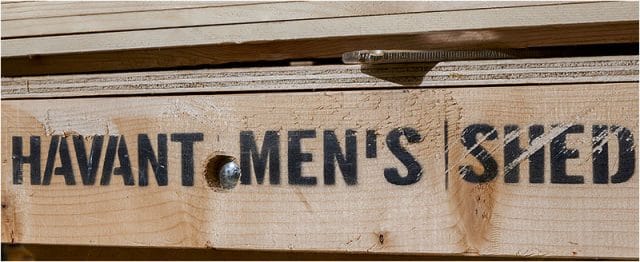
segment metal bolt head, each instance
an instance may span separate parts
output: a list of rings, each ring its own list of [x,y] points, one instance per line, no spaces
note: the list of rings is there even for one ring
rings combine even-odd
[[[221,167],[218,174],[219,176],[220,185],[225,189],[231,189],[235,187],[238,182],[241,172],[240,168],[235,162],[231,161]]]

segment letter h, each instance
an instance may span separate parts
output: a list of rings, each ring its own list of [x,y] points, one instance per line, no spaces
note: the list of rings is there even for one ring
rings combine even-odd
[[[30,169],[31,185],[41,185],[40,166],[40,136],[30,136],[30,156],[23,156],[22,137],[16,136],[12,136],[12,148],[13,170],[13,184],[22,184],[23,180],[23,171],[22,166],[26,163],[30,164]]]

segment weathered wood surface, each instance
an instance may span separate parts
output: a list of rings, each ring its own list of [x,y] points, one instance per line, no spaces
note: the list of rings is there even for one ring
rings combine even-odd
[[[245,94],[6,100],[2,104],[2,242],[181,247],[208,247],[228,249],[353,251],[368,252],[528,256],[638,258],[638,189],[637,162],[626,162],[638,150],[628,142],[638,140],[638,83],[634,83],[540,85],[394,90],[256,93]],[[211,189],[203,176],[209,157],[222,154],[240,158],[240,131],[253,131],[259,149],[268,130],[276,131],[280,138],[280,183],[273,186],[267,173],[263,184],[256,184],[255,171],[251,168],[251,185],[242,184],[231,190]],[[103,146],[95,185],[82,185],[73,138],[84,134],[87,151],[98,135],[125,137],[130,161],[134,180],[134,186],[124,186],[121,175],[113,175],[109,185],[100,186],[106,150]],[[153,148],[158,153],[158,133],[171,134],[201,132],[204,140],[194,143],[194,186],[181,186],[181,143],[168,141],[168,186],[159,186],[151,169],[147,186],[140,186],[138,158],[139,134],[148,134]],[[23,184],[13,184],[12,139],[15,135],[23,138],[24,156],[29,152],[29,136],[41,137],[41,172],[45,173],[50,141],[56,139],[66,140],[76,185],[65,185],[65,176],[53,174],[50,185],[31,185],[30,166],[25,163]],[[357,184],[348,185],[336,163],[335,185],[325,185],[323,156],[327,153],[325,130],[333,130],[344,155],[346,129],[354,129],[356,138]],[[397,180],[385,178],[385,169],[394,168],[402,175],[417,167],[412,163],[408,170],[389,149],[395,146],[392,132],[398,128],[414,128],[420,139],[406,129],[399,143],[419,163],[422,174],[417,183],[397,186]],[[460,176],[461,166],[468,165],[479,174],[489,169],[476,159],[478,146],[485,148],[497,163],[497,178],[477,185]],[[529,150],[514,160],[521,165],[519,183],[505,183],[504,146],[519,137],[519,146]],[[594,152],[608,152],[608,174],[631,172],[624,181],[613,183],[621,174],[604,184],[594,183]],[[531,170],[544,171],[544,183],[530,183],[527,156],[540,148],[544,151],[544,168]],[[317,185],[295,185],[295,159],[303,159],[298,153],[311,153],[310,162],[301,162],[301,176],[317,178]],[[483,135],[478,134],[476,143],[463,135],[473,124],[485,124],[496,128]],[[584,178],[581,184],[561,184],[562,159],[573,154],[575,148],[579,153],[566,160],[566,174]],[[376,130],[376,158],[367,158],[366,130]],[[314,130],[315,138],[300,139],[301,147],[296,147],[295,130]],[[528,145],[531,127],[543,126],[544,136]],[[518,125],[523,132],[505,134],[507,125]],[[607,136],[596,132],[600,125],[607,125]],[[61,166],[59,155],[51,167]],[[122,163],[115,157],[115,167]]]
[[[476,30],[495,28],[526,27],[541,27],[578,24],[589,24],[621,22],[638,24],[638,2],[597,2],[595,3],[577,3],[543,6],[530,6],[468,10],[458,10],[447,12],[424,12],[371,16],[292,20],[262,23],[230,24],[206,26],[84,34],[6,39],[2,40],[2,57],[8,57],[58,54],[80,52],[110,51],[126,49],[159,48],[182,46],[204,45],[284,40],[309,39],[336,37],[369,36],[395,34],[422,34],[441,31]]]
[[[434,32],[426,34],[408,35],[356,36],[352,37],[278,41],[259,43],[210,45],[153,49],[129,50],[22,57],[2,57],[2,76],[47,75],[65,73],[100,72],[106,71],[169,68],[181,66],[204,66],[234,62],[271,61],[294,59],[337,58],[344,52],[356,50],[391,49],[437,49],[446,48],[450,49],[463,48],[517,48],[566,45],[638,42],[638,23],[603,23],[601,24],[589,24],[487,29],[479,30]]]
[[[29,37],[44,35],[55,35],[117,31],[127,31],[147,29],[170,28],[272,22],[293,20],[326,19],[349,17],[400,14],[423,12],[436,12],[478,9],[567,4],[570,2],[431,2],[390,2],[373,2],[364,4],[360,2],[279,2],[245,3],[239,2],[215,3],[183,3],[177,2],[173,7],[171,3],[158,2],[157,7],[154,3],[137,2],[117,2],[87,3],[83,2],[39,3],[32,3],[28,8],[33,12],[37,10],[48,15],[29,19],[3,19],[3,24],[2,38]],[[92,13],[93,5],[104,6],[102,12],[113,9],[132,10],[124,12]],[[22,14],[11,9],[14,5],[9,5],[3,12],[3,16],[8,13],[11,17],[13,13]],[[60,8],[65,13],[72,12],[77,15],[64,15],[58,14]],[[47,12],[49,8],[55,8],[55,12]],[[28,9],[23,6],[19,10]]]
[[[444,62],[428,64],[410,64],[365,66],[355,65],[338,65],[228,69],[217,69],[124,73],[2,78],[2,99],[25,98],[40,98],[145,94],[160,94],[183,93],[301,91],[366,88],[432,87],[443,86],[453,87],[497,85],[611,82],[633,82],[638,80],[638,56],[599,56],[593,57],[553,58],[539,59],[516,59]]]
[[[2,21],[17,20],[25,20],[58,17],[83,16],[88,16],[123,13],[140,12],[166,11],[178,9],[188,9],[214,7],[219,7],[233,5],[249,5],[259,3],[254,1],[179,1],[118,1],[2,1]]]
[[[28,2],[3,4],[2,76],[46,75],[68,73],[109,72],[124,70],[171,68],[186,66],[202,66],[225,63],[327,58],[337,58],[344,52],[362,49],[384,49],[493,48],[504,47],[517,48],[546,46],[627,43],[638,43],[638,2],[390,2],[370,3],[332,2],[247,2],[144,2]]]

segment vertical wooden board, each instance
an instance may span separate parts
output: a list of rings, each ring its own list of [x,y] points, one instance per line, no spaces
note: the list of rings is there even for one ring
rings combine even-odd
[[[533,256],[636,257],[638,248],[638,185],[635,142],[638,131],[638,83],[597,84],[431,89],[176,96],[19,100],[2,102],[2,242],[110,245],[203,247],[275,250],[304,250]],[[230,190],[209,187],[203,175],[209,158],[221,154],[233,156],[241,164],[241,131],[253,131],[257,147],[263,150],[266,131],[278,133],[280,184],[270,184],[269,164],[263,185],[256,183],[254,166],[242,168],[250,171],[251,184],[241,184]],[[107,136],[101,149],[95,185],[82,185],[74,140],[80,134],[88,151],[98,135],[125,137],[135,185],[125,187],[120,175],[112,175],[109,185],[100,186],[107,147]],[[58,138],[67,143],[76,185],[65,185],[64,175],[52,175],[51,185],[31,185],[29,164],[24,164],[23,184],[13,184],[13,137],[22,137],[24,156],[30,151],[29,136],[40,136],[41,174],[45,173],[51,140]],[[148,186],[139,186],[140,134],[148,134],[154,153],[158,153],[158,133],[167,134],[168,186],[159,186],[150,169]],[[544,168],[544,183],[530,183],[528,154],[514,156],[521,170],[519,183],[505,183],[504,147],[518,137],[520,147],[533,151],[541,145],[544,151]],[[340,152],[355,144],[357,160],[357,184],[348,186],[337,163],[334,186],[325,183],[325,160],[333,144],[325,131],[334,131]],[[183,145],[170,139],[178,133],[202,133],[204,140],[194,143],[194,186],[182,186]],[[608,167],[595,172],[625,179],[619,183],[595,184],[593,151],[602,152],[606,145]],[[485,183],[471,183],[461,176],[461,165],[479,173],[494,169],[498,176]],[[310,162],[301,162],[300,176],[317,179],[315,185],[291,185],[295,175],[295,159],[304,159],[303,153],[311,153]],[[568,175],[583,177],[583,184],[552,183],[565,169]],[[376,156],[367,158],[367,129],[376,131]],[[544,136],[528,145],[530,126],[544,127]],[[506,135],[505,126],[516,125],[523,131],[518,135]],[[356,142],[347,142],[345,130],[354,129]],[[608,135],[592,134],[600,125],[607,125]],[[495,162],[495,170],[480,151],[482,147]],[[59,148],[51,167],[61,167]],[[295,139],[295,135],[314,134],[316,138]],[[422,171],[418,177],[407,173],[410,169]],[[488,127],[486,134],[469,135]],[[577,158],[570,158],[574,148],[579,152]],[[115,166],[122,165],[116,153]]]

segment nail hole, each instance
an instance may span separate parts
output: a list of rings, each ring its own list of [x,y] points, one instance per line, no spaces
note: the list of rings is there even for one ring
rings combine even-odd
[[[235,158],[231,156],[225,155],[217,155],[210,158],[207,162],[204,175],[208,186],[212,188],[229,189],[233,188],[237,183],[240,175],[239,171],[239,167],[234,163]],[[221,178],[221,171],[228,163],[232,163],[232,167],[236,167],[238,173],[226,173],[228,176]],[[226,168],[230,168],[229,164]]]

